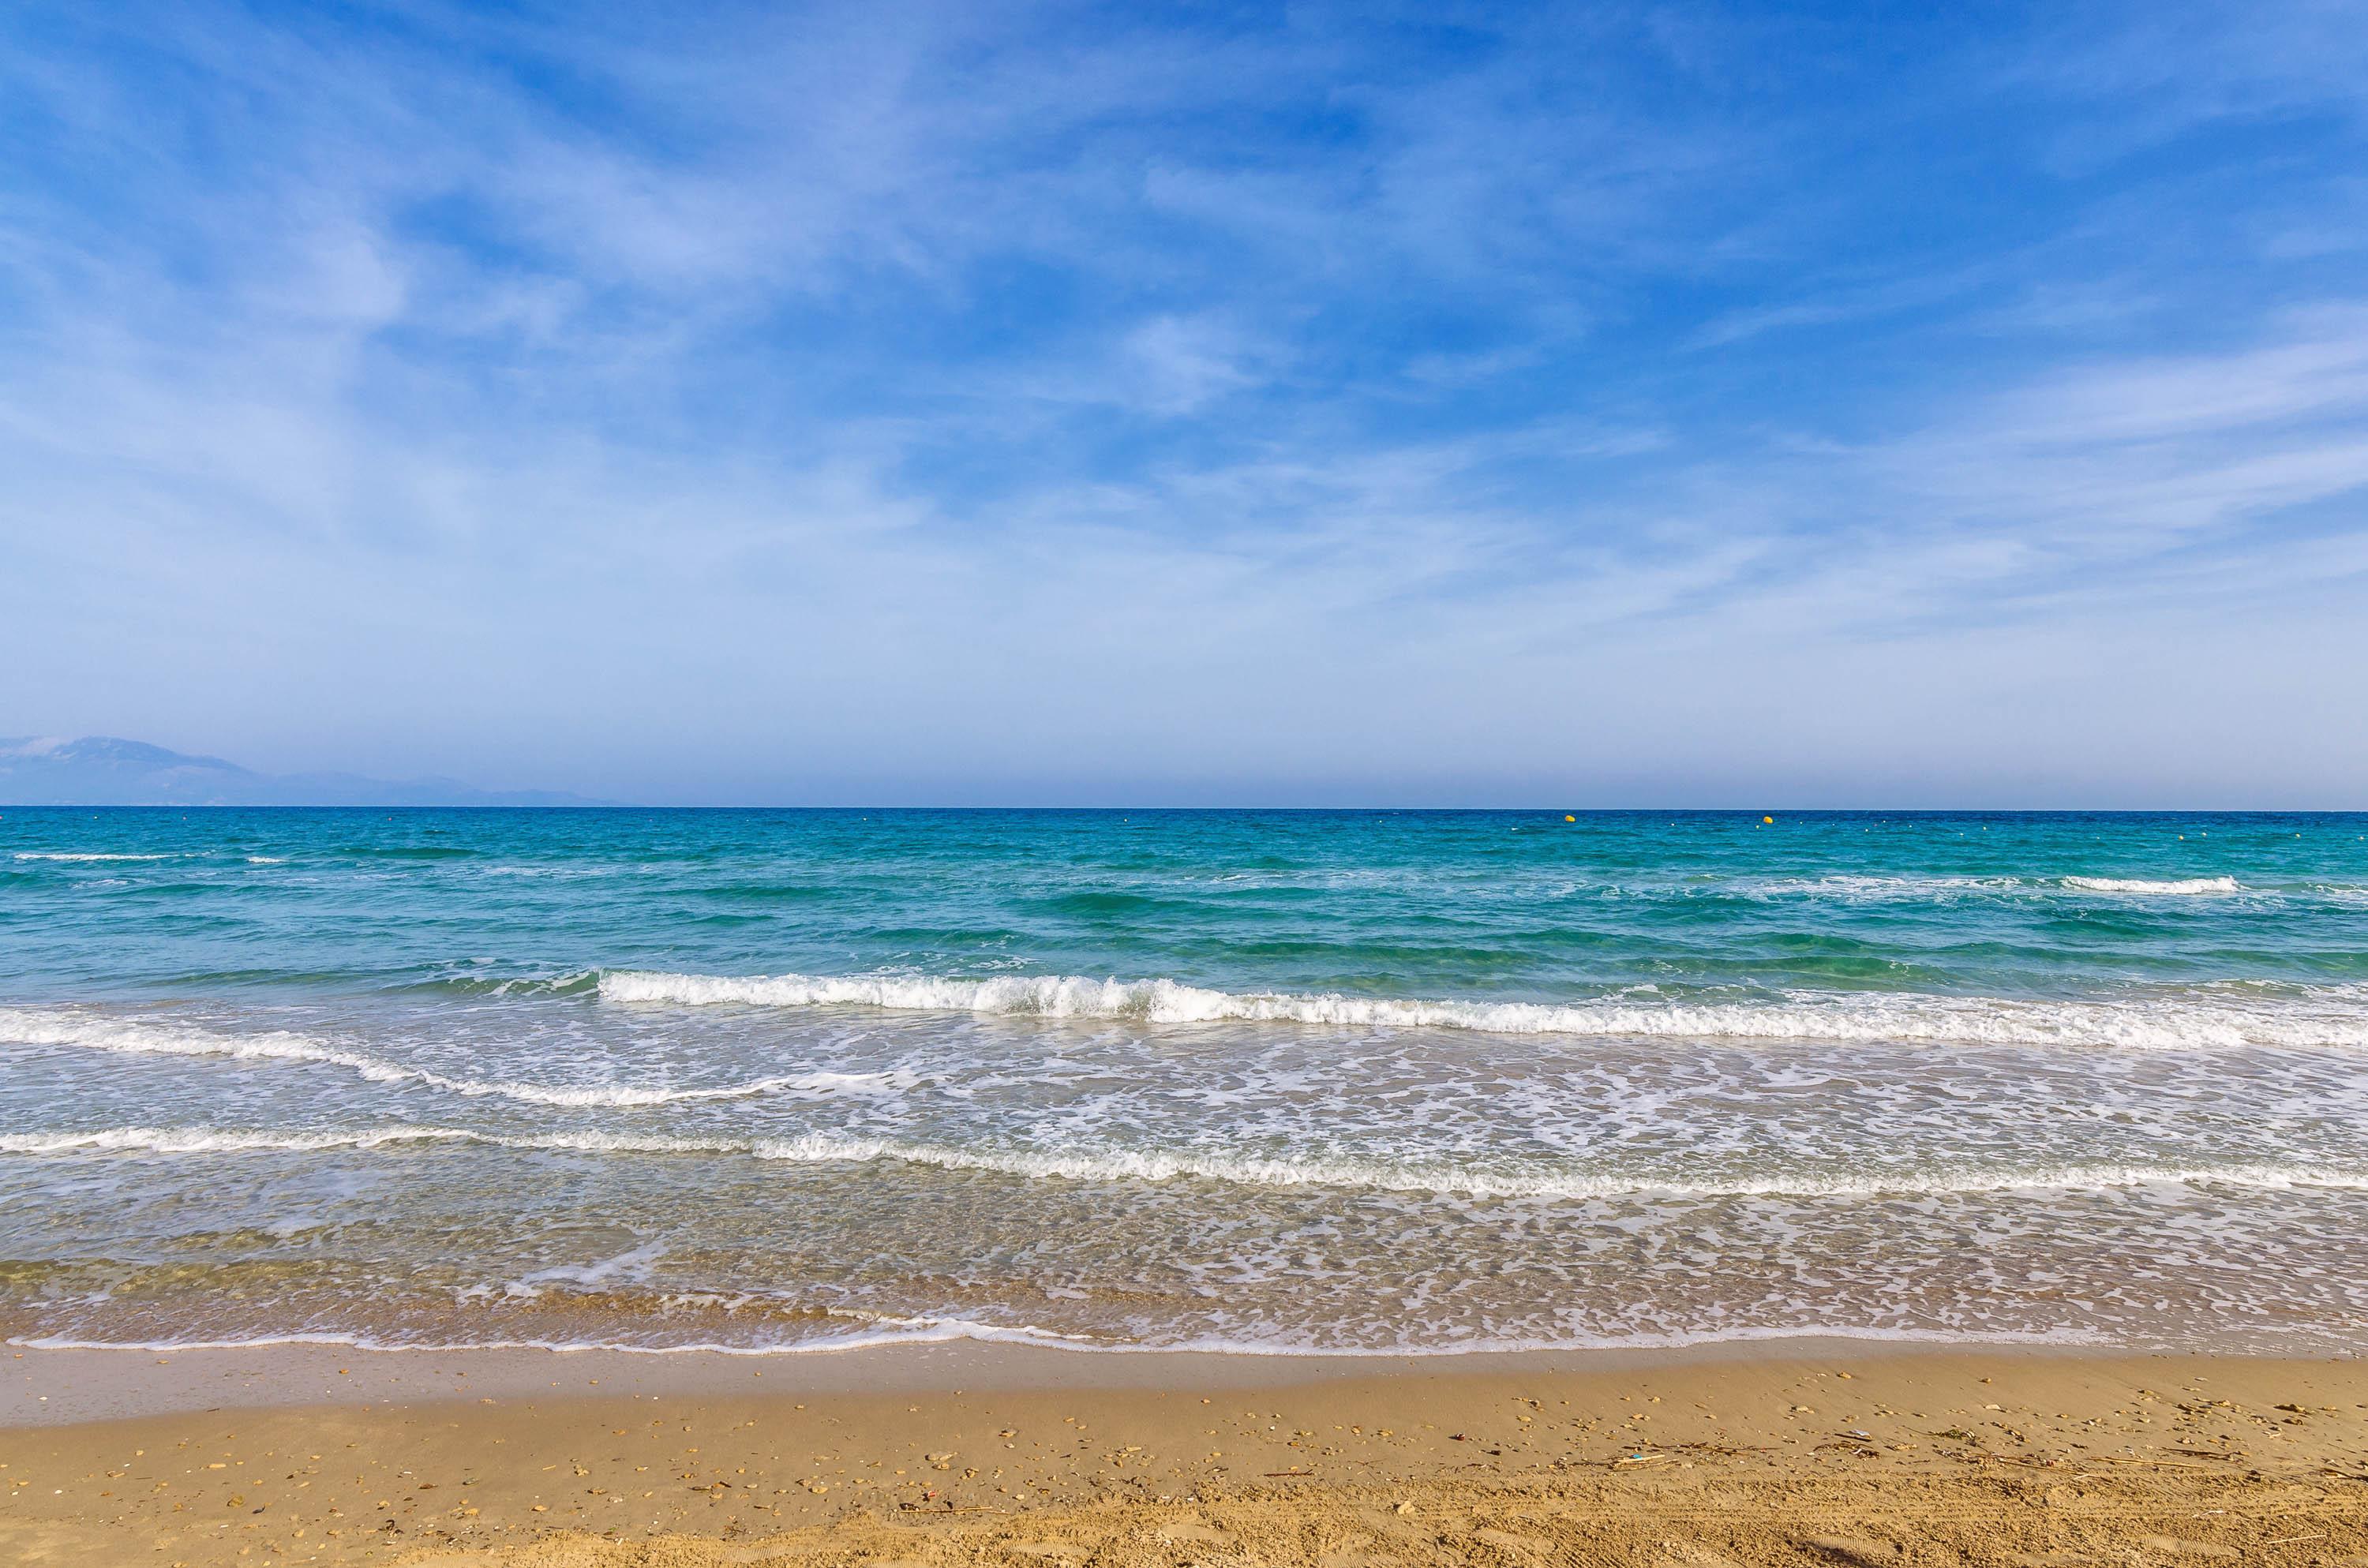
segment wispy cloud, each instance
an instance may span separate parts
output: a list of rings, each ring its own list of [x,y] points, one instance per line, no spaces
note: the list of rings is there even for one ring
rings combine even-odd
[[[2355,657],[2368,454],[2368,297],[2293,225],[2318,194],[2341,197],[2361,141],[2333,11],[2283,9],[2248,42],[2127,16],[2007,37],[1934,24],[1904,74],[1809,18],[1300,10],[1243,17],[1081,6],[512,10],[418,5],[348,13],[215,6],[18,11],[0,32],[0,546],[11,569],[0,729],[128,732],[279,767],[449,772],[620,795],[1261,790],[1481,798],[1552,780],[1712,785],[1747,750],[1817,791],[1901,773],[1884,735],[1981,769],[2012,737],[2028,649],[2151,647],[2218,680],[2258,666],[2263,617],[2328,661]],[[2068,711],[2119,737],[2120,773],[2078,756],[2063,777],[2102,790],[2187,763],[2099,659],[2059,659]],[[2255,144],[2114,174],[2196,127],[2289,126],[2259,189],[2237,177]],[[2319,734],[2298,776],[2356,778],[2362,743]],[[1782,674],[1788,696],[1739,696],[1739,670]],[[1840,715],[1845,689],[1892,723]]]

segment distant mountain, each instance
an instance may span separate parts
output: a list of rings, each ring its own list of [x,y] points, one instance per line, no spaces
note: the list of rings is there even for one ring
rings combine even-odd
[[[489,791],[439,777],[392,782],[346,774],[271,775],[259,773],[218,757],[182,754],[142,743],[109,737],[0,739],[0,805],[246,805],[557,806],[598,804],[581,797],[560,791]]]

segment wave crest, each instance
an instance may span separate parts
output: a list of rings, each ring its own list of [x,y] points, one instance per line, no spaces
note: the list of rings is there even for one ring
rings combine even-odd
[[[1446,1028],[1520,1035],[1809,1040],[1848,1043],[1941,1041],[2009,1045],[2098,1045],[2141,1049],[2336,1045],[2368,1047],[2368,1017],[2357,1005],[2330,1007],[2191,1002],[2063,1002],[1898,994],[1792,993],[1780,1002],[1644,1005],[1615,999],[1559,1004],[1352,997],[1339,994],[1233,994],[1165,980],[1126,981],[1064,976],[1004,977],[977,980],[924,976],[733,977],[641,971],[602,973],[598,990],[604,1000],[625,1003],[791,1007],[848,1006],[1053,1018],[1129,1019],[1169,1025],[1226,1021]]]
[[[19,851],[14,853],[14,858],[20,861],[42,861],[75,863],[157,861],[172,858],[161,853],[117,853],[44,851]]]
[[[2087,892],[2144,895],[2187,895],[2232,893],[2243,891],[2240,884],[2231,876],[2171,880],[2126,879],[2079,876],[2068,876],[2062,879],[2063,886]]]

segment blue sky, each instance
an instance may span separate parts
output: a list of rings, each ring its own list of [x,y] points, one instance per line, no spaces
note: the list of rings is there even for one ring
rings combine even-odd
[[[661,802],[2368,805],[2368,9],[2357,5],[2050,6],[96,6],[31,2],[0,17],[0,733],[120,733],[279,770],[427,773]]]

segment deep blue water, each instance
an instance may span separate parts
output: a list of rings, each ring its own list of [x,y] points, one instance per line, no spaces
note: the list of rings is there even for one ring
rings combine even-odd
[[[2305,984],[2368,980],[2368,818],[2337,815],[1790,815],[1770,825],[1749,814],[1435,812],[15,811],[0,813],[0,983],[20,997],[262,989],[365,991],[629,968],[702,973],[1068,974],[1168,979],[1211,988],[1560,1002],[1642,984],[2077,997],[2129,986],[2250,980]]]

